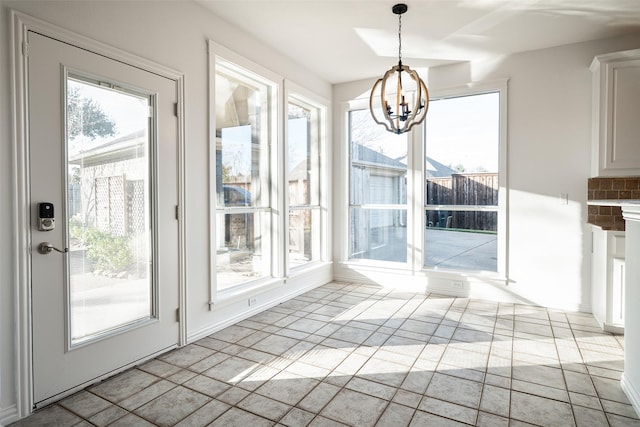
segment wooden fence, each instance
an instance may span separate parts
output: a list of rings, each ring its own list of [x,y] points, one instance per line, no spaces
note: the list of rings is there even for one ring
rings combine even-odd
[[[446,177],[427,178],[426,195],[427,205],[471,205],[498,206],[498,173],[461,173]],[[497,231],[497,212],[475,211],[427,211],[427,226],[435,227],[493,231]]]

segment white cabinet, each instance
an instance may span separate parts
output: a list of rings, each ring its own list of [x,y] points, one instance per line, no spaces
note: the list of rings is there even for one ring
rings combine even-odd
[[[625,276],[625,231],[608,231],[592,225],[593,244],[592,249],[591,288],[591,302],[593,315],[605,331],[617,333],[622,333],[624,326]]]
[[[591,66],[593,77],[593,98],[592,102],[593,114],[591,177],[640,175],[640,144],[638,140],[640,133],[640,121],[638,117],[640,110],[640,49],[595,56]]]

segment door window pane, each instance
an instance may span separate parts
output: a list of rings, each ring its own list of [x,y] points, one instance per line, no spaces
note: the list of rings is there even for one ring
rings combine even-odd
[[[70,76],[67,80],[67,138],[68,194],[67,198],[69,254],[69,305],[71,344],[77,344],[124,326],[153,316],[152,240],[150,206],[150,170],[149,97],[123,91],[103,82],[92,82]]]
[[[215,80],[216,146],[216,196],[217,200],[216,231],[216,270],[218,291],[240,283],[271,275],[269,251],[262,250],[269,247],[271,229],[270,200],[270,143],[273,126],[271,113],[273,92],[271,86],[238,68],[223,61],[217,61]]]
[[[425,266],[436,268],[491,271],[497,271],[497,249],[499,173],[499,92],[435,100],[431,101],[426,123],[425,164]]]
[[[389,132],[374,122],[368,110],[355,110],[350,112],[350,196],[350,258],[403,262],[407,262],[407,147],[407,134],[396,135]]]

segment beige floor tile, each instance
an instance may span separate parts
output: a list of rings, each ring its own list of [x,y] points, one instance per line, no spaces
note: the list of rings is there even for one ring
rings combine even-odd
[[[480,411],[477,418],[476,425],[478,427],[509,427],[509,418],[501,417],[496,415]]]
[[[598,377],[592,377],[594,385],[600,398],[626,404],[629,404],[629,400],[622,390],[620,386],[620,382],[616,380],[606,378]]]
[[[216,397],[231,387],[231,385],[211,378],[203,375],[199,375],[185,382],[183,385],[188,388],[196,391],[210,397]]]
[[[532,383],[560,389],[566,389],[565,380],[561,369],[546,366],[534,365],[518,365],[513,367],[512,374],[513,379],[524,381]]]
[[[613,414],[606,414],[611,427],[640,427],[640,420],[628,418]]]
[[[427,396],[446,401],[474,408],[477,408],[480,402],[483,385],[480,383],[437,373],[435,373],[426,391]]]
[[[601,402],[605,412],[626,417],[628,418],[639,419],[638,415],[630,404],[626,404],[608,400],[602,398]]]
[[[606,416],[604,412],[593,409],[585,408],[580,408],[574,411],[575,419],[577,427],[594,427],[607,426],[608,422]]]
[[[194,372],[201,373],[222,362],[230,357],[228,354],[221,352],[217,352],[189,366],[189,370]]]
[[[101,427],[109,425],[119,419],[129,414],[127,410],[115,405],[111,405],[111,406],[100,412],[94,415],[88,419],[92,424]]]
[[[11,425],[13,427],[39,427],[43,426],[60,427],[70,427],[82,421],[83,419],[58,405],[52,405],[36,412],[32,415],[17,422]]]
[[[474,425],[475,423],[478,411],[475,409],[449,402],[429,397],[424,397],[418,408],[419,410],[468,424]]]
[[[390,403],[384,411],[375,426],[384,427],[386,426],[391,427],[406,426],[410,423],[414,413],[415,413],[415,409],[398,404]]]
[[[104,381],[95,386],[89,388],[89,391],[113,403],[117,403],[132,395],[141,391],[152,384],[160,380],[158,377],[136,369],[132,369]]]
[[[143,406],[135,410],[135,414],[159,426],[172,426],[181,420],[197,410],[210,400],[207,396],[188,389],[181,386],[178,386],[158,398]]]
[[[297,408],[293,408],[280,420],[281,424],[290,427],[306,427],[314,418],[316,416],[315,413],[305,411],[301,409]]]
[[[514,419],[543,426],[554,427],[575,426],[571,405],[566,403],[514,391],[511,393],[511,409],[510,416]]]
[[[273,422],[267,419],[258,416],[237,408],[232,408],[211,423],[209,427],[245,427],[249,426],[254,427],[269,427],[273,425]]]
[[[111,405],[111,403],[93,394],[83,390],[59,402],[60,405],[80,416],[84,418],[88,418],[102,411]]]
[[[238,407],[252,413],[271,420],[275,422],[281,419],[291,408],[290,406],[272,399],[268,398],[256,393],[252,393],[240,402],[237,406]]]
[[[480,409],[486,412],[505,417],[509,417],[510,403],[510,396],[511,392],[510,390],[485,384],[483,388],[480,405]]]
[[[205,358],[214,353],[213,350],[194,344],[190,344],[186,346],[172,351],[159,357],[159,359],[168,363],[184,368],[188,367]]]
[[[342,389],[334,398],[322,411],[320,415],[349,425],[360,426],[373,426],[387,405],[387,401],[350,390]]]
[[[154,359],[147,362],[137,368],[141,370],[159,377],[166,378],[178,372],[181,368],[177,366],[171,364],[158,359]]]
[[[500,304],[478,300],[392,290],[350,283],[331,283],[307,293],[193,343],[145,363],[69,397],[13,425],[18,426],[161,426],[165,425],[194,426],[376,426],[381,427],[478,425],[495,427],[566,426],[640,426],[640,421],[619,386],[623,365],[623,338],[602,332],[591,315],[517,304]]]
[[[357,374],[358,376],[392,386],[397,387],[401,385],[410,370],[410,368],[404,365],[393,362],[372,357],[364,364]]]
[[[467,426],[469,425],[457,421],[441,417],[437,415],[421,411],[416,411],[412,420],[409,426],[412,427],[437,426],[440,427],[452,427]]]
[[[161,380],[119,402],[118,405],[127,410],[131,411],[149,402],[177,386],[173,383],[166,380]]]
[[[586,374],[574,372],[567,370],[563,371],[567,387],[569,391],[587,395],[596,396],[596,391],[590,376]]]
[[[391,400],[395,394],[397,388],[364,379],[363,378],[355,377],[350,380],[345,386],[346,389],[356,391],[386,400]]]
[[[570,401],[567,391],[560,389],[524,381],[514,379],[512,382],[512,390],[530,394],[542,397],[544,397],[569,403]]]
[[[319,384],[319,380],[304,377],[291,373],[283,372],[273,377],[271,381],[267,382],[256,390],[257,393],[270,398],[292,406],[296,405],[302,399],[313,389]]]
[[[299,342],[299,340],[287,337],[276,335],[271,335],[266,338],[252,346],[253,349],[261,351],[272,354],[278,356],[283,355],[286,351],[290,349]]]
[[[226,382],[230,384],[238,384],[246,377],[256,370],[263,366],[263,365],[257,363],[249,360],[237,357],[229,357],[217,365],[203,372],[203,374],[220,381]]]
[[[307,411],[315,413],[319,413],[326,404],[330,402],[340,390],[340,387],[326,383],[320,383],[299,402],[297,406]]]
[[[209,424],[229,409],[231,408],[231,406],[218,400],[212,400],[192,413],[177,424],[175,425],[178,427],[182,427],[205,426]]]
[[[108,425],[111,427],[157,427],[157,425],[150,422],[132,413],[128,413],[127,415],[117,420],[111,424]]]

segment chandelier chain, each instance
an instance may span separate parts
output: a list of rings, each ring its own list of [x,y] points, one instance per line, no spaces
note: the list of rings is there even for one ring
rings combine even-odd
[[[402,55],[402,48],[401,29],[402,25],[401,20],[401,14],[399,14],[398,17],[399,21],[398,28],[399,50],[398,48],[399,63],[401,63]]]

